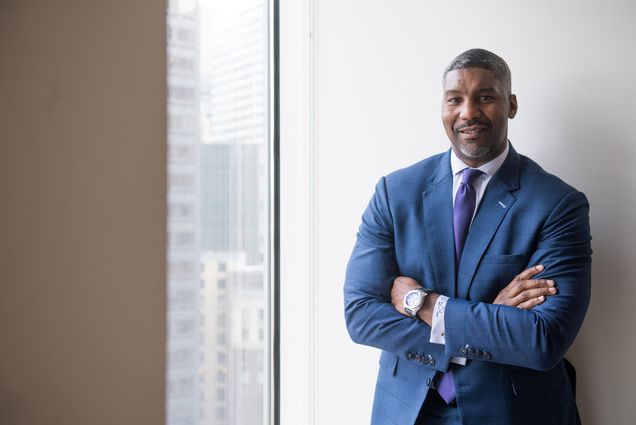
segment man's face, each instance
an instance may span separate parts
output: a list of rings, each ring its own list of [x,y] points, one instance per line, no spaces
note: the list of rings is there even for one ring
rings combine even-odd
[[[471,167],[477,167],[493,159],[504,150],[507,138],[507,124],[509,118],[514,118],[517,110],[517,103],[515,95],[510,95],[504,84],[496,79],[492,71],[480,68],[467,68],[454,70],[447,73],[443,86],[444,92],[442,110],[442,120],[447,134],[452,144],[456,155]]]

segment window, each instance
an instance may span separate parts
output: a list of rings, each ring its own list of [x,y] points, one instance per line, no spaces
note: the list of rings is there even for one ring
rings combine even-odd
[[[167,13],[168,35],[167,39],[168,189],[168,250],[168,352],[167,379],[169,386],[166,403],[168,425],[243,425],[264,424],[272,415],[265,406],[271,405],[270,383],[271,361],[272,343],[270,339],[271,253],[271,154],[269,60],[270,3],[265,0],[169,0]]]

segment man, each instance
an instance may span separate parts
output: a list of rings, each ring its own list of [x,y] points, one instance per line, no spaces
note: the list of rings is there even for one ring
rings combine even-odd
[[[499,56],[479,48],[461,53],[445,70],[443,80],[442,119],[452,149],[381,178],[363,217],[354,249],[348,265],[344,289],[346,322],[351,338],[356,342],[382,349],[371,423],[378,425],[447,424],[532,425],[573,425],[580,421],[563,359],[582,324],[590,296],[591,255],[588,206],[585,196],[513,149],[507,137],[507,122],[517,114],[517,97],[511,93],[510,70]]]

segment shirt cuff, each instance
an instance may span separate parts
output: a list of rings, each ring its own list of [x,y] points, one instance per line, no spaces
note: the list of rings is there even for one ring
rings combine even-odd
[[[462,357],[451,357],[450,362],[464,366],[466,365],[467,359]]]
[[[431,330],[430,343],[445,344],[445,320],[444,322],[446,304],[449,298],[449,297],[440,294],[434,307]],[[449,362],[461,365],[466,365],[466,358],[460,357],[452,357]]]
[[[430,337],[430,342],[445,345],[445,320],[444,322],[445,310],[446,304],[449,298],[443,295],[439,295],[434,307]]]

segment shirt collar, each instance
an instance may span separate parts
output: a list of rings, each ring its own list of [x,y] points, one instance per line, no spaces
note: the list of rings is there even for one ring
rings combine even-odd
[[[503,164],[508,154],[510,144],[507,140],[506,146],[503,152],[493,159],[477,168],[484,173],[491,177],[494,176],[499,169]],[[466,164],[456,155],[454,150],[451,148],[451,168],[454,175],[456,175],[465,169],[470,167]]]

